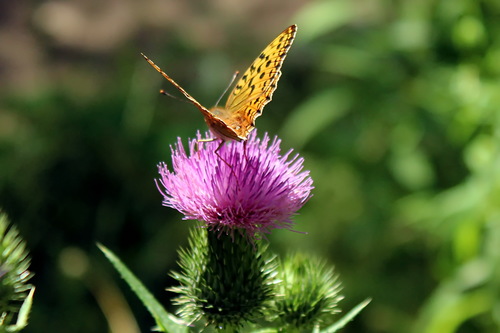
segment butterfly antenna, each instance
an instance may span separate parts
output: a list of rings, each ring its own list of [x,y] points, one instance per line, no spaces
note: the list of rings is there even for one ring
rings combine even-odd
[[[219,103],[222,98],[227,92],[232,85],[239,74],[239,71],[236,71],[233,75],[233,76],[230,82],[227,87],[226,87],[224,91],[217,101],[215,105],[216,106],[218,106]]]
[[[190,104],[190,101],[183,99],[180,98],[169,93],[162,89],[158,92],[160,92],[160,94],[165,95],[169,97],[177,100],[182,102]]]
[[[141,54],[148,63],[156,70],[166,79],[178,90],[187,98],[189,102],[195,105],[203,114],[207,114],[209,111],[204,107],[195,99],[190,95],[178,84],[159,67],[145,55],[142,52]],[[173,97],[173,96],[165,92],[164,92],[159,91],[163,94]]]

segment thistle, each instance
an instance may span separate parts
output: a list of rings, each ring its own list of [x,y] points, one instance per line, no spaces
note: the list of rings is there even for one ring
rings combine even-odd
[[[280,141],[276,137],[272,142],[267,135],[260,141],[254,131],[245,143],[231,142],[221,146],[219,142],[200,143],[201,136],[189,141],[189,155],[185,151],[180,138],[172,151],[172,171],[163,163],[158,167],[161,178],[157,184],[164,197],[163,205],[178,209],[187,219],[196,219],[203,223],[203,229],[197,228],[191,233],[189,249],[180,251],[180,263],[181,271],[171,274],[180,282],[180,286],[171,289],[180,295],[175,301],[181,306],[178,313],[186,320],[194,322],[204,319],[207,324],[220,328],[239,327],[262,318],[274,292],[276,265],[271,256],[265,254],[265,248],[259,240],[260,236],[276,228],[292,229],[291,217],[309,198],[313,183],[307,171],[302,171],[303,158],[291,155],[292,151],[280,154]]]
[[[332,323],[333,315],[341,311],[337,307],[338,302],[344,298],[339,295],[341,287],[332,269],[327,266],[325,262],[313,257],[296,254],[286,258],[281,265],[278,277],[282,282],[278,285],[279,295],[275,304],[277,313],[282,327],[285,327],[287,332],[298,330],[310,329]]]
[[[220,233],[233,234],[235,230],[245,231],[247,236],[254,238],[278,228],[292,229],[293,223],[291,218],[311,196],[312,182],[308,171],[303,171],[303,159],[296,155],[292,156],[292,150],[282,155],[280,149],[280,140],[276,138],[272,142],[266,133],[262,140],[257,138],[254,130],[245,143],[231,142],[221,146],[219,141],[200,143],[201,135],[195,140],[189,140],[189,154],[187,154],[180,138],[172,151],[172,163],[173,171],[169,171],[165,162],[159,165],[160,180],[156,183],[164,198],[163,205],[176,209],[184,215],[184,219],[201,220],[209,230]]]

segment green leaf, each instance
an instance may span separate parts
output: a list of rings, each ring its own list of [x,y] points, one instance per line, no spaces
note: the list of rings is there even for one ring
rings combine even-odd
[[[20,309],[18,314],[18,318],[15,325],[11,325],[7,327],[3,331],[0,327],[0,332],[18,332],[25,328],[26,327],[28,323],[28,319],[31,309],[33,301],[33,297],[35,289],[36,288],[32,287],[28,295],[25,299]]]
[[[338,331],[346,326],[348,322],[352,321],[356,315],[358,315],[371,301],[371,299],[366,299],[366,300],[362,302],[355,307],[339,320],[335,323],[327,328],[321,331],[321,333],[333,333]]]
[[[167,312],[163,307],[146,288],[128,268],[119,260],[117,256],[101,244],[97,244],[100,249],[116,269],[146,307],[156,321],[157,326],[157,330],[162,332],[179,333],[188,332],[187,324],[185,323],[175,316]]]

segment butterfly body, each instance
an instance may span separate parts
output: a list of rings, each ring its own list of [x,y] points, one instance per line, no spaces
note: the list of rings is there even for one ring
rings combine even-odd
[[[248,131],[248,133],[252,130],[243,131],[244,125],[248,120],[239,115],[234,115],[231,110],[226,109],[221,107],[214,107],[209,110],[212,116],[205,117],[205,121],[214,136],[221,139],[226,140],[245,141],[247,136],[245,133]]]
[[[206,108],[190,95],[179,85],[142,53],[144,58],[173,85],[193,104],[198,108],[203,115],[208,126],[215,137],[224,140],[246,141],[250,133],[255,127],[255,119],[260,116],[265,105],[271,100],[281,74],[281,67],[288,51],[294,39],[297,27],[292,25],[279,34],[259,55],[241,77],[229,95],[225,107],[216,106],[210,109]]]

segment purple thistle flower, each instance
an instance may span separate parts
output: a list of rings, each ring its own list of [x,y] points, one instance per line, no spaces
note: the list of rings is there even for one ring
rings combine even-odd
[[[292,150],[280,156],[280,141],[276,136],[272,142],[266,132],[262,140],[258,139],[254,130],[245,143],[231,141],[223,145],[216,151],[220,144],[219,140],[202,143],[200,134],[197,135],[197,140],[189,140],[189,156],[186,152],[179,137],[175,148],[171,146],[173,171],[169,171],[165,163],[160,163],[158,167],[161,177],[156,184],[164,197],[163,205],[173,208],[185,215],[184,219],[190,219],[204,221],[210,230],[232,234],[236,229],[245,230],[249,236],[268,233],[275,228],[291,229],[293,223],[291,218],[304,204],[310,197],[313,183],[308,171],[303,171],[303,159],[296,155],[291,157]]]

